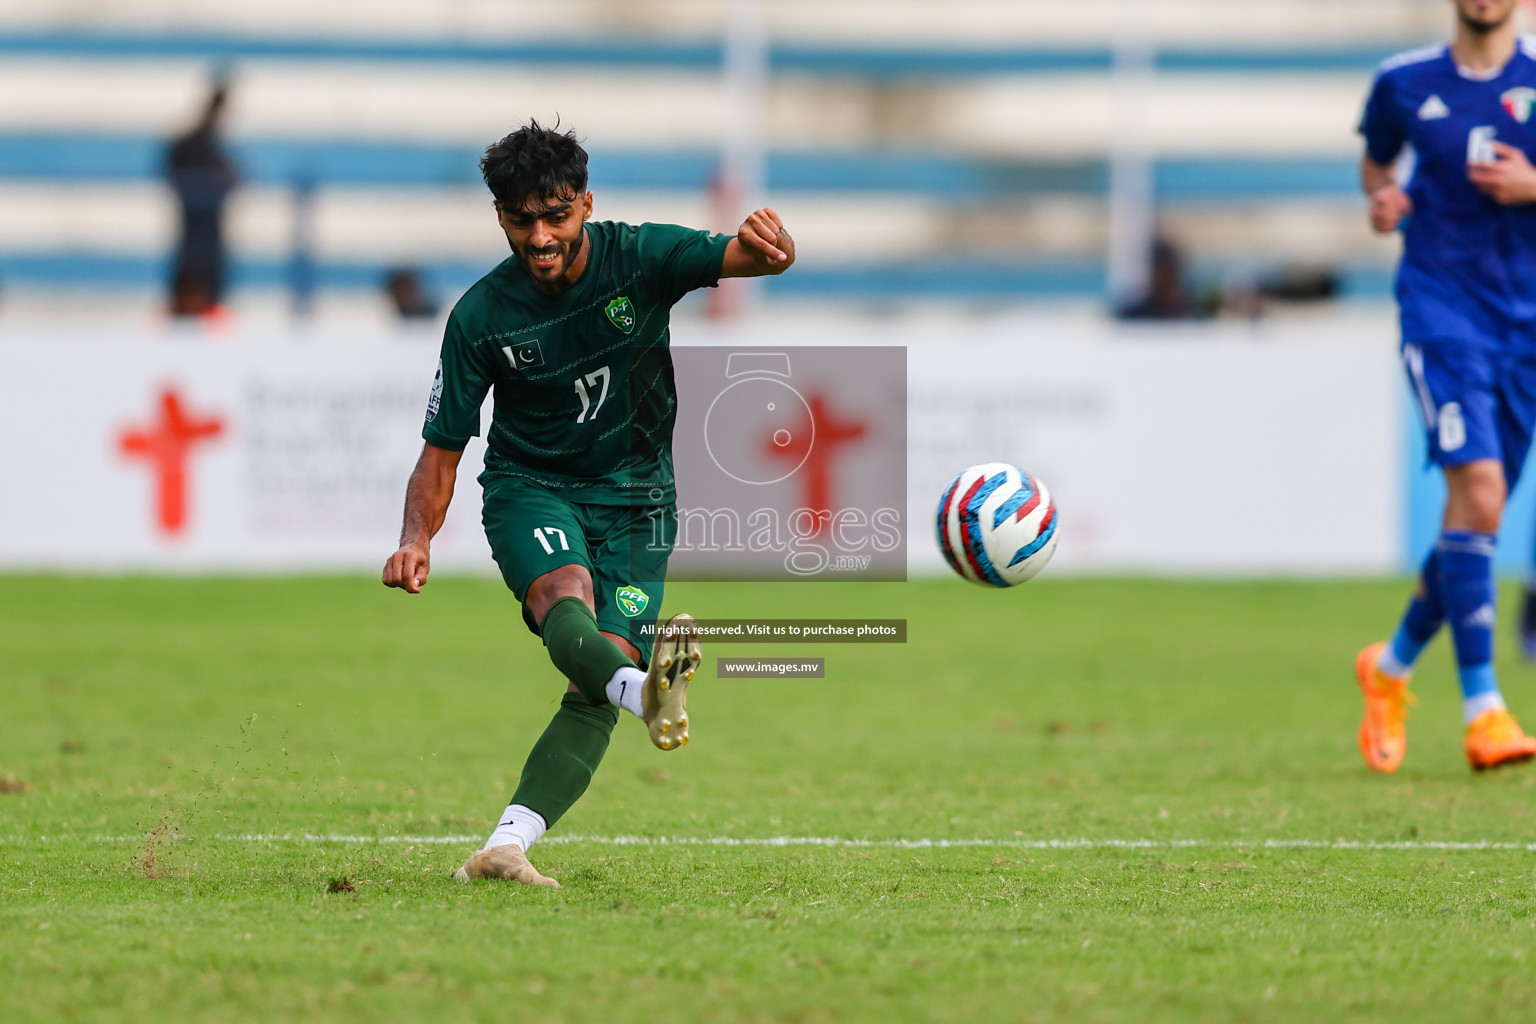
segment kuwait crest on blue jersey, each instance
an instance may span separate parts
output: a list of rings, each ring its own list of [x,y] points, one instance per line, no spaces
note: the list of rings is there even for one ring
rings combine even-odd
[[[1524,124],[1529,121],[1533,110],[1536,106],[1536,90],[1528,87],[1515,87],[1502,94],[1500,98],[1502,106],[1517,122]]]

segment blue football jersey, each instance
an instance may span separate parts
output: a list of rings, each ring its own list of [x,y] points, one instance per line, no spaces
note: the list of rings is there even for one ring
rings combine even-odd
[[[1503,206],[1490,199],[1468,180],[1468,162],[1491,159],[1490,140],[1518,147],[1536,162],[1536,39],[1523,39],[1509,63],[1493,78],[1477,79],[1459,69],[1447,45],[1409,52],[1385,61],[1376,76],[1360,127],[1371,160],[1389,166],[1410,146],[1414,169],[1407,188],[1414,210],[1404,227],[1404,249],[1396,282],[1405,341],[1460,340],[1487,347],[1536,353],[1536,205]]]

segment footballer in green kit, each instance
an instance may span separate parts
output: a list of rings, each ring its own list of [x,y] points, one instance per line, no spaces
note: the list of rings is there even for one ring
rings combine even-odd
[[[513,255],[472,286],[451,312],[423,429],[424,448],[408,484],[400,546],[383,568],[383,584],[418,594],[428,578],[431,540],[444,521],[463,448],[480,430],[480,410],[488,390],[494,401],[482,482],[484,527],[502,575],[569,686],[557,713],[529,755],[511,802],[493,833],[455,875],[558,885],[531,866],[526,851],[580,798],[602,758],[622,709],[645,721],[654,745],[670,751],[689,742],[685,694],[700,658],[697,628],[685,613],[655,629],[676,520],[671,442],[677,402],[669,346],[669,311],[688,292],[728,278],[780,274],[794,262],[795,247],[776,212],[766,208],[750,214],[734,236],[665,225],[593,221],[585,152],[575,137],[531,122],[488,148],[480,166]]]

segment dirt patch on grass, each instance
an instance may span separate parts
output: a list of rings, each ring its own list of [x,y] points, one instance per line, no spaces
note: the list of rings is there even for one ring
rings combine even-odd
[[[12,775],[0,773],[0,794],[18,794],[27,792],[30,788],[25,781]]]
[[[167,820],[163,820],[146,834],[139,865],[146,878],[157,879],[161,877],[161,871],[158,860],[161,845],[175,835],[175,827]]]
[[[343,876],[331,878],[327,883],[326,891],[333,894],[340,893],[348,893],[355,892],[357,888],[356,884],[349,878]]]

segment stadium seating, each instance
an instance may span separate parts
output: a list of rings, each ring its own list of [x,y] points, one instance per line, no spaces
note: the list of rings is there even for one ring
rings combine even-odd
[[[164,139],[191,121],[214,67],[232,75],[230,137],[245,183],[231,206],[231,235],[241,296],[282,288],[290,256],[295,183],[316,184],[313,231],[322,287],[373,293],[386,266],[413,262],[451,294],[504,252],[474,173],[478,149],[528,115],[575,125],[590,146],[600,215],[724,224],[709,195],[730,113],[720,69],[721,4],[707,0],[582,0],[564,5],[555,22],[520,4],[438,0],[214,5],[168,0],[14,0],[0,19],[0,266],[8,306],[53,289],[83,286],[142,297],[156,295],[175,224],[159,168]],[[1104,290],[1106,158],[1126,118],[1110,72],[1118,11],[1115,1],[966,0],[940,5],[913,0],[766,0],[773,72],[766,107],[766,194],[794,226],[804,257],[798,272],[772,282],[772,295],[880,303],[915,295],[1012,301],[1033,295],[1097,300]],[[1447,17],[1441,0],[1244,0],[1159,0],[1150,11],[1158,71],[1139,103],[1164,223],[1208,276],[1255,272],[1281,261],[1342,266],[1347,292],[1382,297],[1396,243],[1371,238],[1358,213],[1353,126],[1374,62],[1393,51],[1443,35]]]

